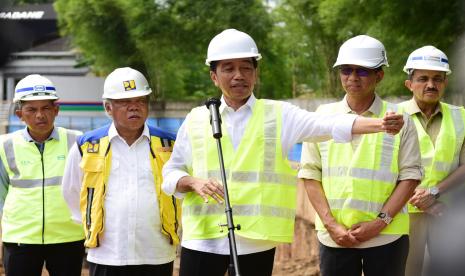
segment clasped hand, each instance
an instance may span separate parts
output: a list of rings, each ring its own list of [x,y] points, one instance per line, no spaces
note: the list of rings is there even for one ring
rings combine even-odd
[[[358,223],[353,225],[348,229],[344,226],[338,223],[333,224],[332,226],[327,229],[332,239],[339,245],[345,247],[352,247],[356,246],[361,243],[369,240],[377,236],[382,230],[386,225],[384,222],[378,219],[373,220],[365,222]]]

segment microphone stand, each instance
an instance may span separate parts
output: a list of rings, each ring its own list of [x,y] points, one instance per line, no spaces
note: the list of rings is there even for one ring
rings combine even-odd
[[[230,204],[225,171],[224,166],[223,156],[221,142],[222,133],[221,130],[221,117],[218,109],[221,104],[220,100],[216,98],[209,98],[206,103],[206,107],[210,110],[211,116],[210,122],[212,126],[213,137],[217,140],[217,148],[218,152],[220,169],[222,181],[224,187],[225,211],[227,220],[227,224],[220,224],[220,227],[224,227],[227,226],[228,230],[228,234],[230,253],[230,262],[229,266],[228,271],[229,276],[240,276],[239,264],[234,231],[235,229],[240,230],[240,225],[235,226],[233,222],[233,218],[232,209]]]

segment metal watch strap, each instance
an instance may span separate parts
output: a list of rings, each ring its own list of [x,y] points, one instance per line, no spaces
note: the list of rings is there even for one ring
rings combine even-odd
[[[381,212],[380,212],[377,217],[378,218],[382,220],[382,221],[388,225],[392,222],[393,218],[388,215],[387,213]]]

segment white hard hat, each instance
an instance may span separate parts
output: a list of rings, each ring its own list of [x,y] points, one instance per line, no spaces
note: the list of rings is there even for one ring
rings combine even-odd
[[[333,68],[342,65],[358,65],[367,68],[377,68],[383,65],[389,66],[387,59],[386,51],[384,45],[378,40],[369,36],[365,35],[359,35],[348,40],[342,44],[339,50],[338,56]]]
[[[227,29],[216,35],[211,41],[209,45],[207,54],[206,65],[210,65],[211,60],[212,61],[224,60],[228,59],[243,58],[253,57],[257,60],[261,59],[261,55],[258,51],[258,47],[252,37],[245,33],[234,29]]]
[[[449,67],[448,59],[445,53],[433,46],[424,46],[412,52],[409,56],[405,66],[404,65],[403,71],[407,73],[412,69],[421,69],[428,70],[441,71],[445,72],[450,75],[451,71]]]
[[[57,100],[56,89],[55,85],[48,79],[40,75],[36,74],[32,74],[25,77],[18,82],[15,88],[15,93],[14,97],[13,102],[16,103],[20,101],[45,100]]]
[[[149,95],[152,91],[150,87],[146,78],[138,71],[129,67],[125,67],[123,68],[118,68],[108,75],[104,83],[104,92],[102,96],[103,99],[119,99],[139,97]]]

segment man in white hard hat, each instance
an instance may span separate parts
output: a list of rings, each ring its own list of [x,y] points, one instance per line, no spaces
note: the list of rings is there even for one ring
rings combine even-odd
[[[223,150],[228,184],[235,223],[242,225],[240,231],[236,231],[240,273],[244,275],[272,275],[275,248],[278,244],[291,242],[293,238],[296,197],[296,183],[295,172],[289,165],[287,158],[288,152],[295,143],[305,140],[321,141],[333,138],[337,141],[349,141],[353,133],[387,131],[398,132],[403,117],[391,114],[385,119],[370,119],[353,115],[320,115],[302,110],[288,103],[277,101],[256,99],[252,92],[256,83],[258,61],[261,56],[253,39],[246,33],[233,29],[227,29],[214,37],[209,44],[206,62],[210,67],[210,79],[223,92],[219,111],[223,120]],[[163,171],[164,179],[163,190],[168,194],[183,198],[183,236],[181,256],[180,275],[224,275],[230,262],[227,230],[223,231],[217,226],[226,222],[223,201],[223,188],[219,181],[218,153],[210,124],[209,111],[204,106],[192,109],[179,130],[172,156]]]
[[[147,124],[150,88],[146,79],[139,71],[126,67],[116,69],[105,79],[103,97],[105,112],[114,120],[111,124],[89,132],[78,138],[77,144],[71,149],[64,176],[63,193],[75,220],[82,222],[86,236],[85,245],[88,249],[89,272],[91,276],[132,275],[155,275],[172,276],[175,247],[179,242],[178,232],[179,203],[175,198],[161,193],[162,176],[161,169],[170,156],[175,136],[172,134]]]
[[[431,254],[434,249],[434,243],[432,239],[435,217],[442,215],[444,204],[439,200],[443,195],[462,183],[465,178],[465,148],[464,144],[465,134],[465,108],[447,104],[441,101],[448,83],[447,75],[451,73],[447,56],[440,50],[433,46],[424,46],[412,52],[408,58],[404,70],[408,75],[405,85],[413,94],[412,99],[401,104],[414,122],[417,129],[422,161],[426,175],[410,200],[409,210],[410,216],[410,250],[407,263],[406,275],[421,275],[426,246]]]
[[[317,143],[304,143],[302,150],[301,168],[298,175],[304,182],[308,197],[317,213],[315,225],[320,246],[320,268],[323,276],[350,275],[357,276],[404,275],[405,265],[409,244],[409,217],[404,207],[422,177],[419,149],[415,127],[411,121],[406,117],[404,126],[399,135],[393,136],[386,133],[355,136],[351,143],[337,144],[332,141]],[[376,39],[365,35],[360,35],[347,40],[340,48],[334,68],[338,69],[342,86],[346,93],[342,101],[320,106],[316,112],[327,114],[357,114],[362,116],[380,118],[389,110],[396,111],[396,106],[382,100],[376,93],[376,88],[384,76],[383,66],[388,66],[384,45]]]
[[[55,103],[58,98],[54,84],[48,79],[40,75],[35,74],[27,76],[18,82],[15,88],[14,102],[15,106],[15,114],[26,124],[25,128],[0,137],[0,211],[2,219],[3,262],[6,274],[10,276],[19,275],[41,275],[44,264],[50,275],[76,275],[81,275],[82,262],[84,255],[84,248],[83,244],[84,234],[80,225],[71,220],[71,214],[63,198],[61,181],[69,148],[75,141],[80,132],[53,126],[60,107]]]

